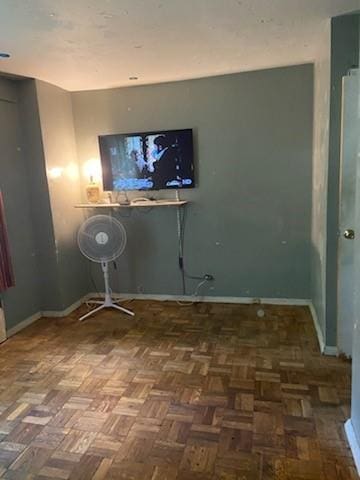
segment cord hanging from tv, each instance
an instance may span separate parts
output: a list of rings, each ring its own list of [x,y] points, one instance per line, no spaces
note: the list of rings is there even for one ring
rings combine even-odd
[[[107,135],[99,136],[100,155],[102,167],[104,189],[109,191],[148,190],[194,188],[193,140],[191,128],[183,130],[175,130]]]

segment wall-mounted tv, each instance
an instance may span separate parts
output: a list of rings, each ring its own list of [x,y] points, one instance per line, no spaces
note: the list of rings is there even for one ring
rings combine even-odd
[[[191,129],[121,134],[99,136],[100,155],[102,167],[104,189],[109,191],[138,190],[181,189],[194,187],[193,140]]]

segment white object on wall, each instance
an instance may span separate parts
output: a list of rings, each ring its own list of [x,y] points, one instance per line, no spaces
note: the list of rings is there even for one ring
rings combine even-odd
[[[349,357],[352,357],[352,348],[355,314],[354,308],[355,288],[354,249],[355,243],[351,235],[355,225],[356,189],[356,179],[358,148],[358,107],[357,102],[359,77],[356,70],[352,70],[350,74],[343,78],[342,101],[342,111],[340,171],[339,226],[338,249],[338,305],[337,340],[339,351]]]
[[[1,303],[0,305],[0,343],[1,343],[6,340],[7,336],[6,333],[5,316],[4,311],[1,307]]]

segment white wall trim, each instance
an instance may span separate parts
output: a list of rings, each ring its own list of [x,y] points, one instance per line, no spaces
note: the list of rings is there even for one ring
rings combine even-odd
[[[316,311],[314,306],[312,302],[310,302],[309,308],[311,313],[314,325],[316,331],[320,349],[321,353],[324,353],[325,348],[325,344],[323,334],[321,329]]]
[[[310,301],[308,305],[312,316],[315,329],[317,334],[320,350],[322,354],[329,356],[337,356],[338,354],[338,348],[334,346],[329,346],[325,345],[325,342],[316,311],[312,301]]]
[[[346,434],[350,447],[355,463],[357,470],[357,471],[360,476],[360,447],[353,425],[351,419],[349,419],[345,422],[345,426],[344,424]]]
[[[10,337],[27,327],[41,318],[45,317],[58,318],[64,317],[70,314],[85,302],[91,296],[88,294],[83,297],[65,309],[61,311],[46,311],[38,312],[25,319],[13,327],[7,330],[7,337]]]
[[[2,305],[1,298],[0,300],[0,343],[4,342],[7,338],[6,326],[4,310]]]
[[[59,318],[64,317],[69,315],[75,310],[78,308],[92,296],[93,295],[87,294],[86,295],[75,302],[65,309],[63,310],[46,310],[41,312],[43,318],[44,317],[50,317]]]
[[[322,353],[327,356],[338,356],[339,354],[338,348],[335,346],[325,346],[323,351]]]
[[[305,306],[309,306],[311,302],[309,299],[298,299],[276,298],[264,298],[217,296],[199,296],[195,297],[191,295],[165,295],[161,294],[125,293],[117,293],[113,292],[113,296],[121,301],[122,300],[143,300],[166,301],[204,302],[213,303],[224,303],[243,304],[284,305]],[[102,297],[105,293],[92,293],[87,296],[89,298]]]
[[[10,337],[27,327],[41,318],[42,316],[41,312],[38,312],[25,319],[13,327],[7,330],[7,337]]]

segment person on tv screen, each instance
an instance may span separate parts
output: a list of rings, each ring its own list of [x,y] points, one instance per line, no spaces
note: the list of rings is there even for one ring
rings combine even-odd
[[[166,135],[160,135],[154,139],[154,143],[156,150],[156,160],[153,164],[154,172],[152,176],[154,188],[159,189],[166,188],[169,184],[169,183],[178,178],[178,150],[177,146],[172,144]]]
[[[132,172],[134,177],[137,178],[141,178],[145,176],[146,174],[146,169],[147,165],[142,155],[137,150],[133,149],[130,153],[130,155],[132,162]]]

